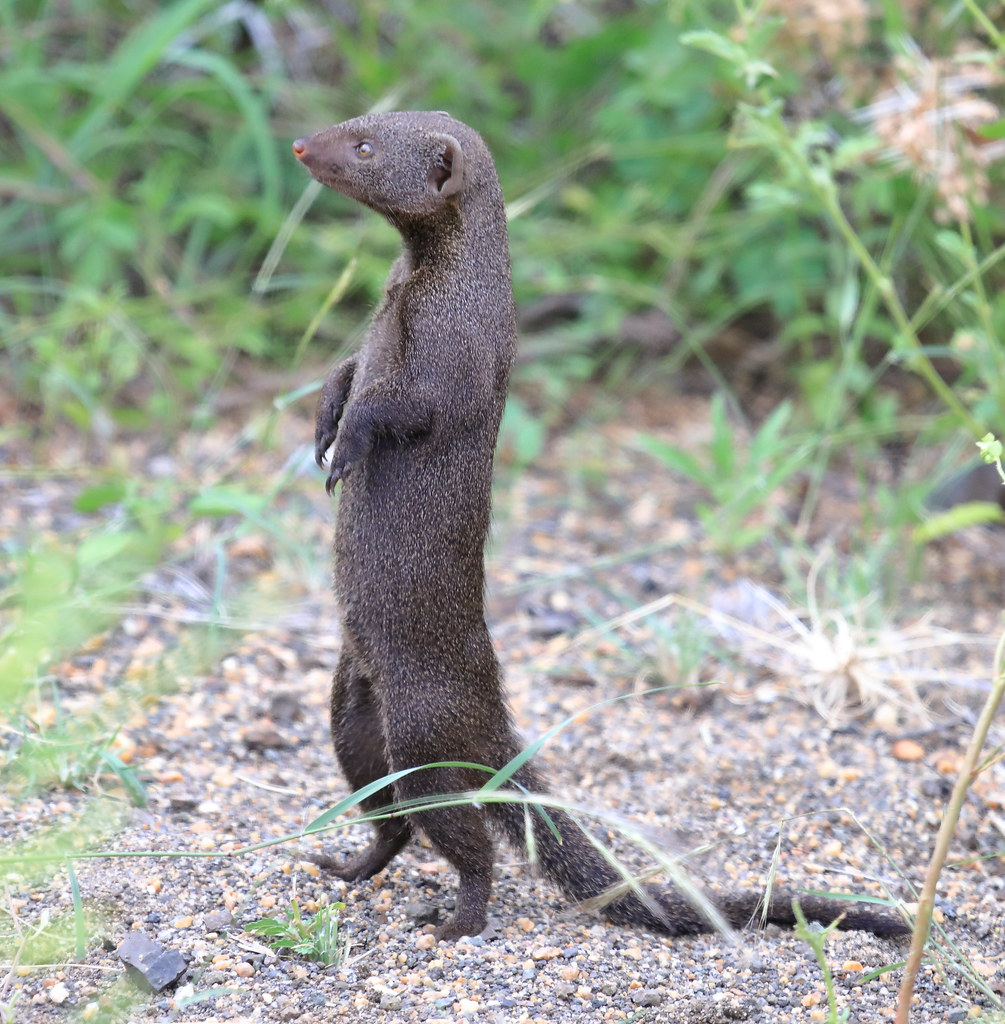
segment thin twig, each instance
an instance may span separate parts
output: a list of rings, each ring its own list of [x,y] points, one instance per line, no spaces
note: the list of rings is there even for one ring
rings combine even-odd
[[[970,741],[950,799],[944,811],[940,827],[919,899],[911,947],[906,963],[898,1000],[895,1024],[908,1024],[912,997],[932,920],[938,882],[949,851],[967,792],[979,772],[978,762],[991,725],[1005,694],[1005,631],[1002,631],[995,654],[992,687]]]

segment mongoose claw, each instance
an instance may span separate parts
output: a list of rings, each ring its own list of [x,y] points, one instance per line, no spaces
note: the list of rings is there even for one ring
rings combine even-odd
[[[325,484],[326,492],[330,497],[333,494],[335,486],[340,480],[344,480],[351,468],[351,464],[340,464],[333,462],[331,467]]]
[[[338,480],[344,480],[355,467],[365,460],[369,451],[370,437],[348,428],[343,424],[338,441],[331,453],[326,489],[330,496]]]
[[[315,451],[314,455],[316,464],[322,469],[325,465],[328,451],[335,439],[335,433],[333,430],[330,434],[318,432],[316,436]]]

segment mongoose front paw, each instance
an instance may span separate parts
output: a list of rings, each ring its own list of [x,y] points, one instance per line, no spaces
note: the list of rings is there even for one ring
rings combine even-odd
[[[371,877],[386,866],[390,858],[386,854],[385,847],[375,842],[356,854],[345,857],[338,857],[325,852],[315,852],[308,854],[306,859],[331,872],[341,879],[347,881],[360,881]]]

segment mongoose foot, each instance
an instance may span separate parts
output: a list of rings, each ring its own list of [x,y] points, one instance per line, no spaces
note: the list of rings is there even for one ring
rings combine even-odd
[[[344,858],[322,853],[310,854],[307,859],[332,873],[344,881],[361,881],[369,878],[381,871],[393,858],[400,848],[401,844],[390,844],[377,840],[358,853]]]
[[[480,918],[470,919],[466,917],[461,921],[460,914],[456,914],[447,921],[435,929],[434,935],[437,940],[452,941],[467,935],[478,935],[487,928],[487,918],[484,914]]]
[[[462,869],[456,905],[453,915],[435,930],[435,935],[438,940],[454,940],[466,935],[478,935],[487,928],[487,909],[491,883],[491,874],[487,872],[467,872]]]
[[[339,424],[349,393],[357,361],[352,357],[343,361],[334,368],[323,386],[316,413],[315,424],[315,460],[319,467],[323,468],[327,451],[335,441]]]
[[[349,424],[344,422],[338,436],[338,440],[332,451],[328,477],[326,483],[326,491],[331,494],[337,482],[346,478],[353,469],[367,457],[372,444],[372,437],[365,430],[353,429],[354,425],[350,420]]]
[[[335,441],[337,424],[333,424],[329,429],[323,429],[319,422],[316,434],[315,459],[318,466],[323,469],[325,465],[327,451]],[[336,450],[333,454],[331,463],[325,485],[326,492],[330,497],[337,482],[345,477],[349,469],[349,465],[344,458],[338,459]]]

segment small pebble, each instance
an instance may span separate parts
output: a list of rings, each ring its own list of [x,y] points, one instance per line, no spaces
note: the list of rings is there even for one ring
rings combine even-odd
[[[379,1005],[379,1009],[390,1010],[397,1010],[401,1008],[401,996],[394,992],[386,990],[380,994]]]
[[[559,947],[551,946],[546,946],[542,947],[537,947],[531,950],[530,957],[535,961],[548,961],[562,956],[562,951]]]
[[[203,920],[203,924],[206,931],[213,932],[219,932],[228,928],[232,922],[232,915],[227,909],[221,909],[206,914]]]
[[[902,739],[895,742],[890,750],[896,759],[904,761],[916,761],[922,759],[925,755],[925,750],[919,743],[913,740],[906,739]]]
[[[660,1005],[663,1001],[664,997],[662,993],[653,989],[643,989],[632,994],[632,1000],[636,1005],[645,1006],[655,1006]]]

